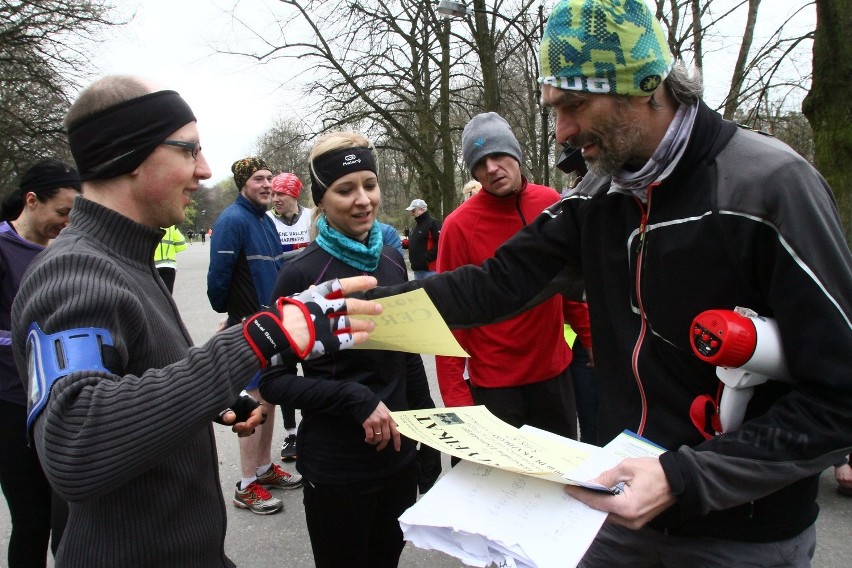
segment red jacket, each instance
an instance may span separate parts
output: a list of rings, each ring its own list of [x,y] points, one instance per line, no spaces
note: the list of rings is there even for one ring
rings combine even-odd
[[[550,379],[563,371],[571,362],[572,354],[564,338],[563,299],[557,295],[532,309],[504,322],[468,329],[453,330],[454,335],[469,355],[469,359],[454,357],[435,357],[439,386],[445,406],[464,406],[474,404],[463,378],[466,361],[469,378],[475,386],[494,388],[530,384]],[[481,265],[484,260],[492,256],[497,248],[548,207],[559,200],[559,194],[551,188],[529,183],[524,179],[521,191],[506,197],[498,197],[481,190],[446,217],[442,227],[437,263],[438,272],[449,271],[466,264]],[[588,334],[587,314],[585,323],[578,332]]]

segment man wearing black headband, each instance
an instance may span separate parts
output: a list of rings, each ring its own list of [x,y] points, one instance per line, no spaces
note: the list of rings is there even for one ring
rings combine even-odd
[[[259,408],[236,405],[245,382],[274,356],[302,359],[348,347],[365,339],[368,326],[348,319],[345,311],[377,313],[370,303],[339,300],[341,294],[374,285],[374,278],[321,284],[315,291],[279,300],[273,309],[260,311],[196,349],[153,262],[153,251],[168,226],[182,223],[190,195],[211,172],[201,150],[194,114],[180,96],[133,77],[105,77],[83,91],[66,116],[71,150],[82,178],[85,196],[75,199],[70,223],[50,247],[33,262],[12,308],[14,361],[30,392],[26,427],[53,487],[69,504],[69,521],[56,557],[55,567],[175,566],[204,568],[235,566],[224,554],[225,518],[212,420],[234,423],[234,431],[247,436],[263,421]]]

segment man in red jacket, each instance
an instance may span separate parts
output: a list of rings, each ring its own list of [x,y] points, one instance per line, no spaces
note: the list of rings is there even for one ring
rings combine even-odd
[[[516,427],[527,424],[571,438],[577,438],[577,417],[569,367],[573,353],[564,338],[563,298],[558,295],[507,321],[470,329],[453,330],[455,337],[470,355],[469,359],[453,357],[436,357],[439,385],[445,406],[485,405],[494,415]],[[463,158],[473,177],[482,184],[482,190],[467,200],[445,219],[439,244],[438,272],[449,271],[466,264],[481,265],[502,244],[545,209],[560,199],[555,189],[530,183],[521,173],[521,153],[520,146],[508,123],[495,112],[476,115],[465,127],[462,138]],[[572,314],[571,322],[585,345],[590,345],[588,314],[584,304],[572,303],[567,313]],[[469,380],[463,379],[466,370]]]

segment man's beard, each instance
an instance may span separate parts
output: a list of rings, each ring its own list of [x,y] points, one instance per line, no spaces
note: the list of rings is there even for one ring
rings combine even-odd
[[[600,156],[592,159],[584,159],[589,170],[598,176],[613,176],[626,169],[640,169],[644,163],[636,164],[631,162],[641,146],[646,129],[643,123],[630,119],[625,113],[619,112],[598,130],[606,139],[606,143],[601,137],[590,134],[570,141],[569,144],[574,147],[580,147],[590,144],[597,144]]]

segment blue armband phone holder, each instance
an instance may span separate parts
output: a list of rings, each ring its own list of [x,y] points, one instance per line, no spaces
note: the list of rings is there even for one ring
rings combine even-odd
[[[104,346],[114,346],[109,330],[99,328],[82,328],[63,331],[48,335],[43,332],[34,321],[29,328],[26,343],[26,348],[30,386],[29,399],[30,405],[27,415],[26,429],[29,434],[35,420],[43,409],[49,397],[51,387],[55,381],[71,373],[79,371],[99,371],[110,372],[104,362]]]

